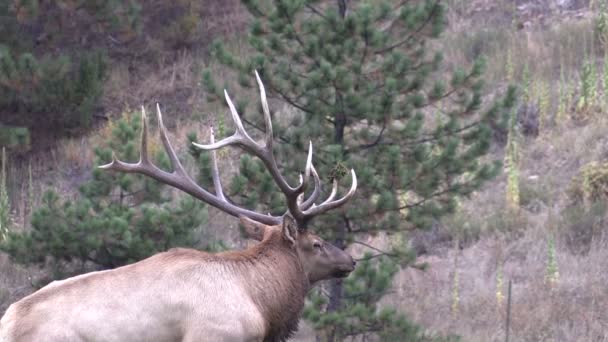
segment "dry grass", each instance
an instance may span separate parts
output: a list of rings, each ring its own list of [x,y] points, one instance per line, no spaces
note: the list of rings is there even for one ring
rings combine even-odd
[[[505,221],[505,206],[506,179],[502,177],[463,205],[460,216],[466,218],[467,227],[479,227],[466,249],[456,251],[448,246],[435,248],[433,254],[420,257],[419,262],[428,262],[429,270],[408,269],[398,274],[395,284],[396,295],[386,299],[387,303],[399,307],[413,319],[433,332],[462,335],[464,341],[504,341],[506,312],[505,304],[499,305],[496,298],[496,274],[499,264],[503,269],[505,285],[501,291],[506,296],[506,281],[513,280],[511,335],[513,341],[608,341],[608,293],[605,285],[608,281],[608,276],[604,269],[608,255],[608,232],[603,225],[605,217],[596,217],[600,225],[581,253],[569,240],[569,233],[584,228],[570,218],[564,209],[570,204],[566,191],[581,166],[593,160],[604,160],[608,155],[608,117],[595,117],[589,124],[582,126],[570,123],[563,127],[549,131],[539,139],[526,141],[522,150],[521,179],[530,189],[528,202],[538,204],[523,207],[519,213],[521,221]],[[559,270],[559,281],[552,287],[546,281],[548,254],[548,239],[552,232],[556,232],[556,257]],[[459,294],[459,307],[457,316],[452,314],[454,258],[458,252]],[[460,220],[448,219],[446,229],[461,233],[463,229],[454,225],[463,224]]]
[[[0,317],[1,317],[10,304],[18,299],[34,291],[29,280],[28,272],[24,269],[11,263],[6,255],[0,254],[0,280]]]
[[[181,115],[188,115],[196,100],[200,96],[198,84],[198,77],[200,70],[199,56],[190,52],[184,51],[177,54],[173,60],[161,60],[157,65],[142,65],[136,67],[136,72],[130,71],[131,66],[119,63],[110,70],[107,82],[105,83],[103,105],[109,113],[117,114],[122,112],[125,108],[138,108],[143,104],[149,105],[157,103],[173,109]]]
[[[523,238],[505,245],[504,277],[513,281],[512,295],[511,334],[514,341],[602,341],[608,338],[608,318],[604,314],[608,308],[608,299],[604,285],[608,279],[601,266],[608,256],[608,241],[604,239],[597,242],[588,255],[581,257],[570,255],[562,245],[557,245],[557,258],[560,268],[560,280],[554,288],[545,283],[545,273],[547,256],[545,227],[535,227],[526,232]],[[453,257],[455,252],[451,249],[444,257],[423,257],[421,261],[429,262],[430,268],[427,272],[410,269],[400,273],[395,283],[398,295],[391,300],[392,304],[402,307],[413,319],[433,331],[461,335],[465,341],[504,341],[506,308],[504,303],[499,305],[496,299],[496,260],[497,240],[493,237],[483,239],[473,246],[460,252],[459,265],[460,302],[458,315],[451,314]]]
[[[593,33],[596,19],[588,12],[578,12],[569,14],[555,15],[554,20],[546,22],[541,19],[546,17],[531,18],[524,29],[517,27],[517,12],[508,4],[497,0],[496,8],[478,12],[479,20],[473,21],[467,17],[455,17],[450,29],[444,36],[440,44],[446,60],[452,66],[470,65],[479,56],[487,59],[487,70],[485,77],[489,84],[514,80],[507,80],[508,68],[512,67],[515,80],[521,81],[524,68],[527,66],[533,78],[548,81],[559,79],[560,69],[564,68],[566,79],[577,81],[579,72],[586,58],[595,54],[602,55],[601,48],[594,42]],[[513,20],[504,20],[511,16]]]

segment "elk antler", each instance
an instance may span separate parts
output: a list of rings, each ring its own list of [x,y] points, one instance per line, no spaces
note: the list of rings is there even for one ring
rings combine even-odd
[[[150,162],[147,151],[147,120],[145,110],[142,105],[142,131],[140,153],[140,160],[136,163],[128,163],[118,160],[113,154],[112,161],[108,164],[100,166],[98,168],[130,173],[139,173],[179,189],[213,206],[234,216],[243,215],[262,223],[267,224],[277,224],[281,222],[280,218],[261,214],[237,206],[227,201],[223,193],[220,182],[214,150],[212,153],[212,174],[216,193],[215,195],[202,188],[192,180],[185,171],[169,141],[167,135],[166,128],[163,123],[162,116],[159,106],[157,104],[157,112],[161,139],[171,163],[173,171],[169,172],[162,170]],[[213,142],[213,130],[211,130],[211,138]]]
[[[99,168],[123,172],[144,174],[163,183],[173,186],[233,216],[243,215],[264,224],[275,225],[281,222],[282,216],[263,215],[235,205],[227,200],[222,189],[215,154],[215,150],[228,145],[238,145],[248,152],[258,157],[266,167],[286,199],[288,210],[301,227],[305,227],[307,222],[313,217],[329,210],[339,207],[345,203],[354,195],[357,185],[356,173],[351,169],[352,181],[351,188],[342,198],[334,200],[337,193],[338,183],[334,178],[331,194],[325,201],[318,205],[314,202],[319,198],[321,191],[320,178],[312,163],[312,142],[309,143],[309,148],[304,175],[300,175],[300,184],[295,187],[290,186],[280,172],[273,154],[273,136],[271,119],[264,87],[256,70],[255,74],[259,86],[265,124],[265,141],[264,145],[257,143],[247,134],[237,111],[226,90],[224,92],[236,129],[233,135],[215,143],[212,127],[210,134],[210,144],[202,144],[192,143],[198,147],[211,152],[211,170],[215,191],[215,195],[202,188],[187,175],[167,137],[166,129],[162,121],[162,114],[157,103],[157,109],[161,140],[169,157],[173,171],[169,173],[162,170],[150,162],[147,153],[147,126],[145,110],[142,106],[142,132],[140,158],[138,163],[128,163],[117,160],[113,154],[113,161]],[[303,199],[304,193],[307,188],[311,174],[314,181],[314,188],[309,198]]]

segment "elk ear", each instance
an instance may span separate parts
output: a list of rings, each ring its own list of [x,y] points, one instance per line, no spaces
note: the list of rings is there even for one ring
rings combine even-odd
[[[288,240],[291,243],[295,245],[296,243],[297,238],[298,234],[298,229],[297,224],[293,218],[289,215],[284,215],[283,218],[283,225],[282,230],[284,238]]]
[[[240,222],[244,229],[244,233],[247,238],[253,239],[258,241],[262,241],[265,233],[266,225],[241,215],[239,218]]]

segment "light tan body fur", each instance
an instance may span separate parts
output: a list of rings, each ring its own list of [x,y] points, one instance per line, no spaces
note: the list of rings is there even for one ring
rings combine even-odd
[[[303,305],[303,295],[308,289],[308,281],[303,279],[301,266],[295,254],[289,258],[285,258],[284,251],[262,243],[242,253],[232,252],[215,255],[188,249],[176,249],[156,255],[137,263],[108,271],[95,272],[52,283],[11,306],[0,322],[0,342],[105,341],[111,342],[134,341],[262,341],[269,330],[264,310],[285,310],[278,306],[291,299],[282,297],[300,297]],[[293,281],[294,277],[302,283],[296,285],[283,283]],[[262,309],[260,303],[263,299],[269,307]],[[286,286],[290,290],[274,291]]]

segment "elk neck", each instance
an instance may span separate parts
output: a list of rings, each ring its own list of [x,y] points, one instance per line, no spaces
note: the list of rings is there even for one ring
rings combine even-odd
[[[267,235],[262,242],[244,251],[220,253],[223,258],[236,261],[230,266],[245,277],[249,293],[258,306],[267,323],[267,329],[268,333],[266,341],[282,341],[287,339],[297,328],[306,295],[311,286],[305,273],[297,252],[282,236],[280,230]]]

